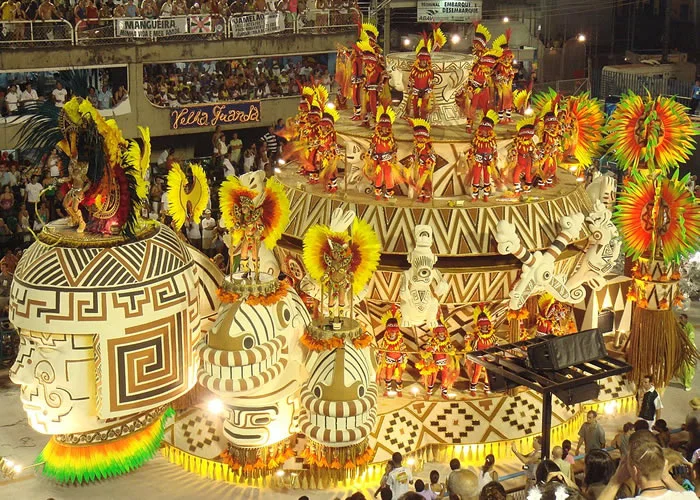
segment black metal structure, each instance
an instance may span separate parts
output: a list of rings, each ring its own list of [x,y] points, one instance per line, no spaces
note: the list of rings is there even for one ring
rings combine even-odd
[[[542,394],[543,398],[542,417],[542,459],[549,457],[552,407],[552,396],[556,393],[563,393],[588,386],[602,379],[629,372],[633,367],[623,361],[607,356],[591,361],[574,365],[557,371],[541,370],[533,370],[528,363],[527,349],[549,341],[553,336],[546,336],[514,343],[497,345],[484,350],[474,351],[467,355],[469,359],[504,378]]]

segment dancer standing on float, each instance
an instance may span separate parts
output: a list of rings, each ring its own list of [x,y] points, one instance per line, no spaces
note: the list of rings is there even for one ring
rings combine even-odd
[[[422,380],[426,390],[426,399],[432,395],[434,386],[437,381],[438,374],[440,375],[441,389],[441,395],[443,399],[448,399],[448,392],[452,387],[459,373],[459,367],[456,356],[456,351],[451,341],[449,333],[444,323],[441,318],[438,325],[432,329],[432,336],[425,345],[421,348],[421,360],[416,363],[416,367],[420,372],[423,377]]]
[[[412,119],[408,118],[409,123],[413,129],[414,141],[414,147],[411,155],[409,161],[411,177],[410,181],[413,186],[417,201],[422,202],[429,202],[432,197],[432,186],[433,174],[436,163],[436,155],[433,148],[430,133],[431,125],[425,120],[420,118]]]
[[[467,124],[467,132],[471,132],[471,120],[473,120],[472,100],[476,91],[475,83],[472,78],[472,73],[481,57],[486,53],[488,43],[491,38],[491,34],[486,27],[476,22],[475,25],[475,34],[472,40],[472,53],[475,57],[475,61],[465,83],[458,91],[455,97],[456,103],[468,121]]]
[[[558,166],[562,158],[562,148],[561,143],[562,133],[562,129],[558,119],[558,107],[559,95],[557,97],[547,102],[542,108],[540,116],[543,125],[541,141],[537,144],[536,151],[537,166],[539,176],[538,187],[544,189],[553,187],[554,182]]]
[[[338,111],[329,105],[326,105],[321,121],[319,122],[318,143],[318,148],[315,156],[316,168],[320,173],[320,180],[325,186],[326,191],[330,193],[334,193],[338,190],[337,183],[337,164],[339,159],[339,155],[336,132],[334,126],[339,117]]]
[[[384,108],[380,104],[376,117],[377,124],[370,142],[370,147],[365,157],[365,165],[364,170],[366,177],[373,181],[375,186],[375,199],[380,200],[383,194],[385,199],[393,199],[395,186],[402,178],[401,169],[396,160],[397,145],[393,134],[392,125],[395,119],[395,113],[391,107]]]
[[[357,43],[363,54],[362,58],[364,69],[364,89],[365,93],[364,98],[364,107],[362,111],[363,126],[370,127],[370,120],[376,116],[379,103],[379,97],[385,78],[385,68],[381,63],[380,58],[368,39]]]
[[[322,114],[323,104],[319,101],[319,97],[314,88],[314,96],[307,117],[307,122],[300,132],[299,145],[302,149],[301,154],[301,173],[309,177],[309,182],[313,184],[318,183],[318,175],[315,164],[315,157],[318,141],[318,127]]]
[[[505,34],[499,36],[494,42],[494,46],[500,48],[502,52],[494,69],[494,79],[498,95],[498,107],[499,123],[507,124],[512,122],[513,94],[513,81],[517,72],[513,66],[514,55],[509,46],[509,42],[511,34],[511,30],[507,29]]]
[[[498,46],[483,54],[473,66],[470,76],[470,85],[473,93],[469,107],[467,118],[467,132],[471,132],[473,123],[477,112],[480,111],[485,115],[491,108],[491,98],[492,72],[495,65],[502,52]]]
[[[475,351],[487,349],[493,346],[495,342],[495,331],[492,320],[491,314],[486,305],[482,303],[477,306],[474,311],[474,330],[471,341],[471,350]],[[482,366],[478,364],[474,364],[470,385],[470,394],[475,397],[478,382],[479,382],[482,370]],[[490,394],[490,386],[488,372],[484,370],[484,393]]]
[[[358,43],[369,38],[363,28],[362,24],[358,22],[358,28],[357,39],[350,47],[338,46],[338,61],[336,65],[336,81],[339,86],[337,105],[338,110],[346,109],[347,100],[351,98],[353,105],[353,115],[351,119],[354,121],[361,121],[362,117],[362,91],[365,79],[363,63],[363,53]]]
[[[418,44],[416,48],[416,60],[412,66],[409,75],[409,82],[408,86],[409,100],[406,110],[406,114],[416,118],[426,119],[430,112],[433,86],[434,80],[434,72],[432,68],[432,60],[431,55],[433,51],[438,51],[446,42],[446,38],[439,26],[435,26],[431,35],[427,35],[424,31],[422,39]]]
[[[393,303],[390,309],[382,317],[381,322],[385,327],[382,338],[379,342],[377,354],[378,358],[377,381],[378,386],[383,381],[385,385],[384,396],[388,396],[389,391],[392,390],[392,381],[398,397],[402,397],[402,391],[403,385],[402,378],[407,362],[406,347],[399,324],[401,315],[397,306]]]
[[[533,167],[535,147],[534,139],[535,131],[535,117],[521,119],[516,126],[517,134],[509,146],[508,157],[509,167],[513,169],[513,180],[515,192],[519,193],[523,192],[528,193],[531,191],[533,179]],[[524,176],[525,186],[523,190],[522,182]]]
[[[487,202],[491,192],[491,174],[490,169],[495,169],[497,160],[497,150],[496,135],[494,127],[498,119],[496,111],[490,110],[484,116],[473,138],[471,147],[468,153],[467,159],[471,166],[472,172],[472,201],[477,201],[483,191],[483,201]]]

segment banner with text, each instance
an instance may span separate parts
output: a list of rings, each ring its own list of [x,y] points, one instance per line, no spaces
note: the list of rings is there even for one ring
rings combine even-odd
[[[122,37],[141,38],[154,38],[184,34],[188,33],[188,28],[187,17],[181,17],[162,18],[154,19],[122,18],[116,20],[116,36]]]
[[[285,30],[285,15],[281,12],[272,12],[268,13],[254,14],[238,16],[234,16],[230,18],[230,30],[232,38],[256,36],[279,32]]]
[[[417,0],[417,22],[421,23],[436,22],[469,23],[480,20],[482,16],[482,0]]]
[[[185,128],[214,127],[217,125],[228,125],[240,123],[255,122],[260,122],[260,101],[244,101],[240,102],[221,103],[190,106],[175,109],[170,112],[170,128],[174,130]]]

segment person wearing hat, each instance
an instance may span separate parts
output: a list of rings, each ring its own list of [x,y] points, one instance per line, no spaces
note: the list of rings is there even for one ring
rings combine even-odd
[[[429,111],[429,103],[434,81],[434,72],[432,68],[432,62],[431,53],[440,49],[446,43],[446,37],[440,28],[436,27],[430,37],[424,31],[423,38],[418,44],[416,48],[416,60],[412,66],[409,75],[409,96],[410,103],[406,109],[408,114],[410,108],[413,118],[419,118],[426,119]]]
[[[300,173],[307,176],[310,184],[315,184],[319,182],[319,173],[315,162],[315,158],[318,146],[319,123],[322,117],[322,111],[325,104],[325,99],[323,102],[319,101],[319,96],[315,93],[310,109],[307,115],[307,121],[305,127],[301,130],[299,142],[304,146],[302,166]]]
[[[477,20],[474,24],[475,32],[474,36],[472,40],[472,54],[476,57],[477,61],[487,50],[487,45],[491,38],[491,35],[489,31],[485,26],[480,24]]]
[[[477,201],[482,191],[483,193],[483,201],[487,202],[491,192],[490,177],[490,169],[495,167],[497,159],[497,149],[496,136],[494,127],[498,117],[495,111],[491,110],[484,115],[472,141],[472,146],[469,152],[468,157],[472,165],[472,201]]]
[[[695,397],[690,400],[689,403],[691,410],[686,416],[685,422],[687,426],[687,424],[694,419],[696,422],[700,423],[700,397]]]
[[[392,125],[395,119],[395,112],[389,107],[385,108],[380,105],[376,116],[377,124],[370,143],[370,147],[366,157],[365,173],[367,177],[374,180],[376,200],[380,200],[383,194],[385,199],[393,199],[396,175],[396,159],[397,145],[393,134]]]
[[[423,376],[423,380],[426,390],[426,399],[432,395],[435,384],[439,373],[441,384],[441,397],[444,399],[449,399],[448,392],[452,387],[459,373],[459,367],[456,361],[455,355],[456,351],[444,322],[441,317],[438,324],[432,330],[432,336],[421,350],[422,360],[431,359],[430,363],[426,364],[425,361],[419,362],[415,365],[420,371]],[[419,367],[420,363],[424,366]]]
[[[495,339],[495,331],[491,317],[491,313],[485,304],[479,304],[474,310],[474,330],[472,335],[471,346],[472,350],[480,350],[487,349],[493,346]],[[470,392],[472,396],[475,396],[482,369],[481,365],[474,364],[470,385]],[[484,370],[484,393],[490,394],[489,374]]]
[[[473,88],[471,102],[469,108],[470,116],[467,117],[467,130],[470,131],[476,112],[480,111],[485,114],[490,110],[491,101],[492,71],[502,53],[501,47],[494,47],[479,58],[472,68],[470,76],[470,87]]]
[[[383,316],[381,322],[385,327],[381,340],[378,343],[377,355],[378,359],[377,378],[377,383],[380,384],[383,380],[385,384],[385,389],[383,394],[385,398],[392,389],[392,381],[398,397],[402,397],[402,386],[403,388],[402,375],[407,363],[406,347],[401,330],[399,325],[401,316],[400,312],[394,304]]]
[[[535,117],[526,117],[518,122],[516,126],[516,135],[509,147],[508,155],[510,166],[513,167],[513,178],[514,188],[516,193],[520,193],[524,190],[522,186],[523,176],[525,183],[524,192],[529,193],[532,187],[533,175],[532,166],[533,168],[535,145],[534,140],[535,130]]]
[[[418,202],[427,202],[431,200],[432,196],[432,185],[433,173],[436,162],[436,155],[434,151],[430,137],[430,132],[431,126],[426,120],[418,118],[414,119],[409,118],[408,121],[413,129],[414,139],[414,147],[409,160],[411,167],[411,179],[414,189],[414,193]]]

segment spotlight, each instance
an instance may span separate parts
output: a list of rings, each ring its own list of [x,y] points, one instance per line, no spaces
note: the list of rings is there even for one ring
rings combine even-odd
[[[531,116],[533,113],[534,112],[532,108],[528,106],[524,111],[524,115],[527,116]]]
[[[219,399],[213,399],[208,402],[207,406],[209,413],[215,414],[217,415],[221,414],[224,410],[224,406],[223,402]]]
[[[405,37],[404,37],[402,41],[403,45],[406,47],[410,46],[411,43],[409,38]]]
[[[332,102],[330,102],[326,104],[327,107],[331,109],[335,109],[335,104]]]
[[[415,465],[415,459],[413,458],[408,458],[407,463],[407,465],[411,466]]]
[[[285,476],[285,471],[283,470],[278,470],[276,473],[276,474],[278,477],[282,477]]]
[[[503,23],[507,23],[509,22],[509,18],[508,16],[504,16],[503,19]]]
[[[617,407],[617,403],[615,401],[611,401],[607,403],[606,403],[604,407],[604,413],[607,415],[613,415],[615,412]]]
[[[518,64],[518,60],[516,59],[515,59],[512,61],[514,62],[512,63],[517,65]]]
[[[283,171],[278,167],[276,167],[273,169],[275,174],[279,174]]]
[[[578,35],[577,40],[580,42],[584,42],[586,41],[586,37],[584,33],[583,35],[582,33]]]
[[[456,45],[457,44],[461,41],[461,36],[458,34],[456,33],[451,36],[451,43]]]
[[[281,158],[277,160],[278,165],[282,166],[286,164],[286,161],[283,159]]]
[[[415,386],[411,388],[411,392],[415,398],[416,397],[419,391],[418,387],[415,387]]]
[[[23,468],[21,465],[14,465],[13,469],[16,474],[18,474],[22,472]]]

